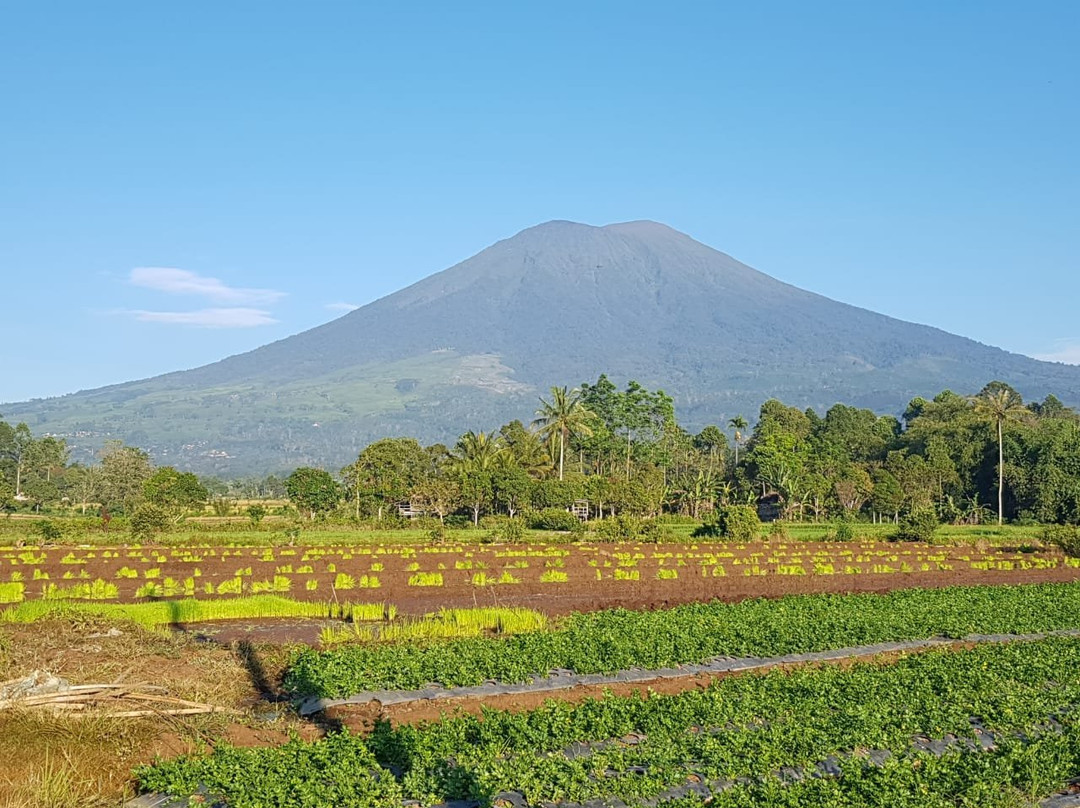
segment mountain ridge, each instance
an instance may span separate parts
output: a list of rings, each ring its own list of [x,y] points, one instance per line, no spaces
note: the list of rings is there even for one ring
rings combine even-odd
[[[601,372],[623,382],[631,378],[674,395],[682,419],[690,426],[719,423],[736,414],[753,415],[767,397],[823,410],[837,401],[896,414],[916,395],[930,396],[946,388],[973,393],[993,377],[1007,380],[1030,397],[1054,393],[1071,405],[1080,403],[1080,368],[1035,360],[938,329],[889,317],[786,284],[659,222],[641,220],[596,227],[558,219],[525,229],[448,268],[320,326],[201,367],[49,399],[6,405],[2,411],[40,431],[72,436],[78,454],[110,436],[145,446],[161,461],[217,473],[285,468],[303,463],[344,464],[372,438],[400,434],[450,442],[467,429],[491,429],[512,418],[530,418],[538,395],[551,386],[594,380]]]

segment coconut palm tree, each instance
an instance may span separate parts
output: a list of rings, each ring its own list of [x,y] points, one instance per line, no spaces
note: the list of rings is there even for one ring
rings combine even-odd
[[[977,416],[995,426],[997,433],[998,461],[998,525],[1003,525],[1003,499],[1004,477],[1003,430],[1005,423],[1020,423],[1028,419],[1031,413],[1023,404],[1021,396],[1009,386],[1001,383],[991,383],[978,395],[970,399]]]
[[[590,436],[592,432],[588,422],[591,415],[590,411],[581,400],[581,391],[577,387],[570,391],[565,387],[551,387],[551,402],[540,399],[541,406],[536,413],[538,417],[532,422],[532,426],[539,428],[541,435],[548,439],[557,438],[559,453],[558,457],[559,479],[563,480],[565,448],[567,442],[572,435]]]
[[[501,438],[490,433],[469,431],[462,436],[456,444],[452,462],[457,470],[470,472],[475,471],[491,471],[501,467],[507,457],[505,445]]]
[[[739,446],[743,438],[743,431],[748,428],[748,422],[742,415],[738,415],[729,420],[728,424],[734,431],[735,467],[738,468]]]

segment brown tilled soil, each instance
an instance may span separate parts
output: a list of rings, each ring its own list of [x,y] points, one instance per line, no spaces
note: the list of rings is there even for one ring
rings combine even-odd
[[[29,553],[46,556],[41,563],[27,563],[16,550],[0,550],[0,560],[23,575],[27,598],[35,598],[45,586],[65,587],[98,579],[117,585],[121,602],[136,600],[136,591],[147,584],[174,585],[163,597],[184,597],[183,581],[189,580],[196,597],[208,597],[239,577],[245,595],[276,579],[287,584],[289,597],[318,601],[341,600],[394,603],[401,614],[420,614],[445,606],[519,605],[539,609],[551,615],[616,607],[657,608],[691,602],[814,593],[881,592],[899,588],[1071,581],[1080,579],[1080,568],[1069,566],[1056,550],[1022,553],[1013,550],[878,543],[831,544],[791,542],[782,544],[538,545],[449,546],[412,548],[300,547],[269,550],[245,548],[54,548]],[[419,573],[442,575],[442,585],[424,586],[413,578]],[[363,576],[378,580],[377,588],[360,587]],[[342,574],[350,577],[356,585],[342,589]],[[998,568],[983,570],[972,565],[988,563]]]
[[[420,614],[442,606],[523,605],[554,615],[609,607],[656,608],[689,602],[821,592],[880,592],[898,588],[1075,581],[1080,572],[1051,550],[1028,554],[1004,550],[861,543],[847,544],[781,544],[447,546],[428,548],[276,548],[268,554],[262,548],[57,548],[0,551],[5,577],[20,572],[29,599],[50,583],[62,587],[98,579],[119,585],[121,601],[134,601],[136,589],[150,581],[194,579],[198,596],[240,576],[249,592],[253,582],[289,579],[289,596],[323,602],[334,598],[338,574],[377,576],[379,588],[336,589],[339,600],[393,602],[402,614]],[[87,619],[43,621],[30,626],[0,625],[0,682],[45,669],[77,684],[135,682],[164,686],[171,695],[238,711],[228,715],[139,719],[75,718],[30,711],[0,711],[0,808],[40,805],[113,805],[130,786],[130,768],[155,758],[201,749],[225,739],[237,745],[280,744],[291,730],[310,738],[343,724],[362,731],[379,718],[402,724],[434,719],[448,711],[478,712],[481,705],[525,711],[552,697],[575,701],[609,692],[673,692],[706,686],[717,677],[705,675],[603,687],[579,687],[556,693],[337,709],[319,717],[319,725],[300,721],[279,702],[278,684],[289,641],[316,642],[320,621],[293,620],[200,624],[166,637],[125,625],[117,636],[108,622]],[[443,586],[420,587],[409,581],[417,572],[442,573]],[[513,578],[503,583],[476,585],[472,577],[481,572],[496,579]],[[676,570],[677,578],[658,578],[660,571]],[[123,568],[136,571],[137,578],[117,576]],[[972,568],[989,562],[994,570]]]

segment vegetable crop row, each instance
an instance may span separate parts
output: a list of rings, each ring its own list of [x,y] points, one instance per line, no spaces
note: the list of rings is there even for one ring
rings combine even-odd
[[[207,758],[182,758],[139,771],[143,787],[178,795],[191,794],[202,784],[237,808],[295,805],[398,806],[404,798],[430,805],[449,799],[477,799],[488,805],[502,791],[518,791],[531,804],[617,797],[631,804],[660,795],[695,776],[704,781],[749,779],[754,784],[740,787],[750,805],[796,805],[785,800],[774,774],[783,767],[808,768],[827,758],[867,749],[889,750],[894,759],[910,757],[913,736],[975,738],[972,717],[999,739],[999,746],[1012,762],[1026,759],[1022,749],[1008,742],[1055,717],[1062,732],[1077,741],[1076,703],[1080,702],[1080,639],[1054,638],[1034,643],[983,646],[967,651],[938,650],[887,662],[862,663],[847,669],[834,666],[720,679],[707,690],[662,696],[607,697],[575,705],[553,701],[527,713],[487,710],[482,717],[460,716],[414,727],[380,724],[368,739],[339,734],[314,744],[294,741],[278,749],[240,750],[223,747]],[[889,776],[909,784],[890,763],[883,773],[860,773],[863,761],[848,762],[845,773],[873,784]],[[943,756],[968,774],[993,758],[950,753]],[[576,756],[563,753],[574,744],[609,741],[634,735],[637,744],[614,743]],[[853,785],[841,786],[797,785],[791,793],[822,788],[839,800]],[[948,780],[946,762],[920,765]],[[1062,778],[1057,774],[1044,784],[1049,792]],[[850,803],[809,801],[800,804],[844,805]]]
[[[933,590],[900,590],[881,595],[812,595],[725,603],[695,604],[654,612],[612,610],[570,616],[558,630],[498,638],[472,638],[440,643],[381,646],[350,646],[324,651],[304,649],[294,654],[285,678],[285,687],[294,694],[338,698],[369,690],[421,688],[433,682],[448,687],[478,685],[487,680],[523,682],[561,668],[581,674],[610,673],[631,668],[654,668],[700,662],[719,656],[772,656],[936,636],[961,637],[974,633],[1025,633],[1080,627],[1080,584],[1049,584],[1006,587],[961,587]]]

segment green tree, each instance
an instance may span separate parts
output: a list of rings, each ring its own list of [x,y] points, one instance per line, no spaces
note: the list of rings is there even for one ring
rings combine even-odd
[[[548,438],[557,438],[559,480],[564,479],[564,461],[566,445],[573,435],[589,436],[592,431],[589,423],[591,414],[582,399],[582,392],[578,387],[571,391],[564,387],[551,387],[551,402],[540,399],[541,406],[536,413],[537,417],[533,422],[533,426],[539,428],[542,435]]]
[[[899,482],[893,474],[884,469],[877,469],[872,476],[873,486],[871,493],[871,506],[876,514],[890,515],[895,521],[903,504],[904,498],[904,493]]]
[[[541,478],[553,470],[553,461],[544,440],[536,433],[526,429],[519,419],[500,428],[500,435],[514,463],[534,478]]]
[[[377,503],[377,517],[382,520],[384,508],[391,507],[407,499],[411,491],[427,472],[430,462],[429,456],[416,440],[409,438],[390,438],[377,441],[364,449],[354,463],[341,470],[355,505],[357,518],[359,518],[361,495],[372,496]]]
[[[152,475],[152,467],[148,454],[140,449],[124,445],[119,441],[111,441],[106,444],[101,456],[102,477],[101,482],[101,493],[103,504],[111,509],[120,508],[126,514],[131,514],[144,498],[144,483]]]
[[[341,487],[326,470],[309,467],[299,467],[285,479],[285,489],[290,500],[300,511],[307,513],[309,519],[314,519],[316,515],[332,511],[341,500]]]
[[[455,446],[455,451],[452,458],[452,465],[459,471],[491,471],[504,465],[507,458],[505,446],[500,438],[489,433],[469,431],[462,436]]]
[[[991,382],[976,396],[971,399],[975,413],[982,419],[988,422],[996,429],[998,454],[998,483],[997,487],[998,501],[998,525],[1003,524],[1004,506],[1004,479],[1005,475],[1004,452],[1004,426],[1009,423],[1022,423],[1030,417],[1030,411],[1024,407],[1021,396],[1012,387],[1000,382]]]
[[[700,451],[705,453],[708,458],[708,473],[713,474],[718,473],[719,461],[723,458],[727,445],[727,438],[718,426],[712,425],[707,425],[692,439],[693,446]]]
[[[498,506],[506,509],[508,515],[512,519],[530,500],[531,494],[535,483],[524,470],[517,466],[510,466],[506,468],[494,471],[491,476],[494,502]]]
[[[462,494],[460,482],[451,476],[428,476],[416,485],[411,493],[411,500],[414,506],[428,514],[435,514],[442,523],[445,517],[457,509],[462,502]]]
[[[490,506],[493,497],[492,472],[479,469],[467,469],[460,472],[459,480],[460,494],[462,500],[472,512],[474,526],[478,526],[481,512]]]
[[[200,482],[196,475],[190,472],[181,472],[172,467],[163,467],[156,470],[143,484],[143,493],[146,500],[150,503],[166,510],[175,522],[180,521],[187,510],[205,505],[209,497],[209,492]]]
[[[22,484],[33,449],[34,441],[31,431],[25,423],[20,423],[13,427],[5,422],[0,421],[0,459],[5,461],[9,468],[14,490],[13,498],[17,501],[23,500]]]

